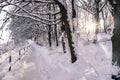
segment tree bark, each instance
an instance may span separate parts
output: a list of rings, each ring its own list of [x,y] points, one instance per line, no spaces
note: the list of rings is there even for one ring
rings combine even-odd
[[[100,0],[95,0],[95,18],[94,16],[96,25],[95,32],[95,34],[93,42],[96,43],[97,41],[97,36],[99,28],[99,4]]]
[[[115,64],[120,67],[120,0],[116,0],[116,4],[117,2],[116,6],[116,10],[114,10],[114,14],[115,12],[114,17],[115,20],[113,21],[115,21],[113,33],[114,34],[111,39],[112,39],[112,50],[113,48],[112,60],[113,64],[117,63]]]
[[[51,47],[52,46],[51,35],[51,25],[48,25],[48,38],[49,46]],[[49,4],[48,7],[49,10],[51,10],[51,4]],[[51,14],[49,14],[49,21],[51,18]]]
[[[69,46],[71,55],[71,62],[74,63],[77,59],[76,54],[75,56],[75,51],[73,46],[74,42],[72,40],[72,36],[70,28],[69,21],[66,19],[68,19],[67,15],[68,17],[67,12],[67,10],[65,8],[58,0],[54,0],[56,3],[56,5],[57,3],[60,9],[60,11],[62,18],[62,20],[65,26],[65,29],[67,36]]]
[[[106,21],[103,10],[102,12],[102,16],[104,23],[104,32],[107,33],[106,28]]]
[[[57,24],[55,24],[54,27],[54,32],[56,45],[57,47],[59,45],[58,41],[58,37],[57,28]],[[56,7],[54,3],[53,6],[54,12],[56,9]],[[54,14],[54,19],[56,19],[56,14]]]
[[[63,52],[66,53],[66,49],[65,42],[65,26],[62,22],[61,30],[62,34],[62,42]]]

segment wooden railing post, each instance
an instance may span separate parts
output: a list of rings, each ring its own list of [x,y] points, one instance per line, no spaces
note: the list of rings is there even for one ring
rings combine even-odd
[[[21,49],[19,52],[19,61],[21,58]]]
[[[11,71],[11,64],[12,58],[10,54],[9,59],[9,65],[10,63],[9,71]]]
[[[26,52],[25,50],[26,50],[24,47],[24,56]]]

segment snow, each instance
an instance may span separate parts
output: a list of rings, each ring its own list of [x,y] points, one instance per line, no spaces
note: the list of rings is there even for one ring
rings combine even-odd
[[[90,42],[88,42],[83,39],[76,40],[76,37],[74,41],[76,41],[75,46],[77,45],[77,49],[76,49],[78,60],[74,63],[73,64],[71,63],[69,51],[66,51],[68,52],[64,54],[62,51],[62,47],[61,46],[52,48],[50,48],[43,46],[38,46],[34,41],[28,40],[29,43],[32,47],[32,54],[29,54],[27,55],[19,61],[12,67],[12,71],[7,73],[4,75],[0,76],[0,80],[2,79],[3,80],[112,80],[111,77],[112,74],[116,74],[117,71],[118,73],[118,68],[114,66],[111,65],[112,53],[112,46],[110,38],[111,36],[107,34],[98,34],[98,43],[94,44]],[[72,15],[71,8],[72,8],[71,5],[70,0],[59,0],[57,1],[61,2],[68,11],[68,19],[70,23],[71,29],[72,27],[72,19],[71,13]],[[11,32],[7,30],[5,33],[5,31],[9,25],[10,22],[8,22],[8,23],[4,29],[4,32],[2,36],[3,40],[6,42],[8,41],[10,33]],[[3,54],[6,56],[0,56],[0,63],[4,61],[10,54]],[[0,18],[2,20],[6,16],[6,12],[2,12]],[[1,72],[1,71],[4,66],[5,65],[0,65],[0,74]],[[90,29],[88,29],[88,34],[90,30],[91,33],[92,32],[92,28],[90,27]],[[93,25],[93,24],[88,24],[88,26],[94,26]],[[12,9],[9,10],[6,8],[8,11],[12,11]],[[8,63],[8,59],[5,63],[5,64]],[[4,21],[0,21],[0,23],[4,23],[2,22]],[[17,55],[13,56],[15,58],[16,56]]]
[[[112,52],[111,41],[104,41],[94,44],[90,42],[86,44],[85,44],[84,40],[81,40],[80,38],[78,45],[79,50],[77,54],[78,60],[74,63],[72,64],[70,61],[70,54],[68,53],[63,54],[61,45],[60,47],[49,48],[44,46],[39,46],[33,41],[29,40],[28,42],[31,44],[33,53],[28,55],[20,62],[13,68],[11,72],[10,72],[4,76],[2,80],[112,80],[111,77],[112,74],[115,73],[115,70],[113,70],[113,67],[116,69],[116,73],[117,71],[119,69],[111,65],[111,56]]]
[[[11,34],[10,36],[11,31],[8,29],[10,24],[11,24],[12,19],[10,18],[6,21],[6,18],[8,18],[8,14],[6,12],[2,11],[0,13],[0,26],[1,30],[0,28],[0,33],[1,37],[0,35],[1,41],[0,39],[0,44],[6,43],[10,40],[11,40],[10,38]],[[11,6],[7,6],[2,9],[3,10],[5,10],[9,12],[13,10],[14,8],[14,7],[10,5]],[[6,22],[6,24],[4,23]],[[3,27],[3,28],[2,29],[2,27]]]

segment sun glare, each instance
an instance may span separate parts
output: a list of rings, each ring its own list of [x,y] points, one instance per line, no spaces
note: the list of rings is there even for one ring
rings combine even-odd
[[[89,22],[86,26],[86,31],[87,33],[91,33],[95,31],[95,24],[93,22]]]

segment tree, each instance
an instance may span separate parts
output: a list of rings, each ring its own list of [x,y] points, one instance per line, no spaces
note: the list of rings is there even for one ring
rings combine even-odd
[[[76,14],[75,12],[74,5],[74,0],[70,1],[71,0],[67,0],[68,2],[66,3],[64,0],[43,0],[45,1],[39,0],[13,0],[7,1],[3,0],[4,4],[1,3],[0,6],[2,8],[10,5],[14,6],[14,10],[9,12],[10,11],[2,10],[5,12],[9,15],[10,18],[14,18],[14,21],[10,29],[13,31],[12,34],[14,39],[17,39],[17,37],[21,37],[22,40],[23,36],[28,38],[28,35],[23,31],[28,31],[29,33],[29,30],[32,31],[32,35],[30,32],[31,35],[29,35],[30,37],[34,35],[35,39],[40,35],[41,26],[46,26],[46,28],[48,31],[48,41],[51,48],[52,45],[52,37],[53,37],[52,33],[57,33],[56,30],[57,27],[55,26],[60,26],[59,22],[60,23],[63,23],[65,26],[65,32],[66,32],[69,45],[70,49],[71,57],[71,62],[74,63],[77,59],[74,48],[74,43],[72,39],[73,27],[72,22],[72,18],[74,18]],[[52,8],[54,4],[58,5],[59,6],[59,10],[58,8],[55,10]],[[39,25],[39,31],[36,27],[36,25]],[[58,41],[56,40],[56,45],[58,45]],[[69,21],[66,19],[71,18],[71,20]],[[57,37],[59,36],[55,35],[56,39],[57,39]],[[60,16],[56,14],[60,14],[62,16]],[[53,31],[53,26],[55,27]],[[31,4],[32,4],[32,6],[28,5]],[[69,5],[70,7],[70,8],[68,7]],[[24,21],[27,20],[26,22]],[[67,6],[66,5],[67,3]],[[29,23],[31,24],[28,24]],[[54,31],[56,32],[53,32]],[[20,33],[21,32],[23,33]]]
[[[114,9],[113,9],[114,23],[114,28],[113,35],[111,39],[112,39],[112,45],[113,51],[112,60],[113,64],[115,64],[120,67],[120,21],[119,23],[120,19],[120,10],[119,12],[120,8],[120,0],[110,0],[110,4],[112,4],[112,5]]]
[[[85,19],[89,20],[89,17],[85,17],[89,15],[93,17],[90,19],[92,19],[94,24],[95,24],[94,33],[93,42],[96,43],[97,41],[97,35],[99,31],[100,33],[99,29],[100,31],[100,18],[103,16],[99,15],[103,12],[104,13],[103,9],[104,9],[107,3],[107,0],[101,1],[103,0],[78,0],[79,4],[76,4],[79,6],[77,7],[83,10],[84,10],[85,13],[84,13],[83,13],[85,16],[84,21],[85,22],[87,22],[85,21]],[[86,15],[85,15],[86,12],[87,13],[89,14]],[[87,26],[88,20],[87,23],[86,23],[85,24],[86,27],[86,24]],[[88,32],[88,35],[89,33],[86,29],[86,32]],[[107,9],[106,11],[108,11]]]
[[[74,42],[72,41],[72,34],[71,34],[72,32],[71,32],[71,28],[70,27],[69,21],[67,20],[69,15],[67,12],[67,10],[63,4],[59,2],[58,0],[54,0],[56,2],[56,4],[58,4],[59,7],[60,9],[61,16],[62,18],[61,19],[62,19],[62,21],[64,24],[65,25],[65,30],[67,35],[68,43],[70,48],[70,53],[71,53],[71,62],[74,63],[77,59],[76,55],[75,54],[74,46],[73,46]],[[74,10],[73,7],[71,8],[71,11],[72,9]],[[75,17],[75,12],[74,14],[73,17]],[[73,4],[73,1],[71,1],[72,3],[71,4]],[[72,6],[72,5],[71,5]]]
[[[100,0],[94,0],[95,2],[95,14],[94,14],[96,29],[95,27],[95,32],[94,41],[92,42],[96,43],[97,39],[97,36],[99,28],[99,6]]]

